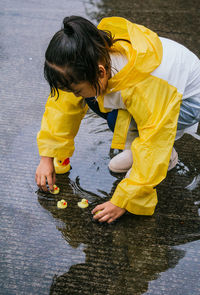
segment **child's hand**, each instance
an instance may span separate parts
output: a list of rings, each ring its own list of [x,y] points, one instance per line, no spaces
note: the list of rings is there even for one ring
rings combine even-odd
[[[94,216],[93,218],[99,221],[99,222],[103,222],[107,221],[109,223],[113,222],[115,220],[125,213],[126,210],[115,205],[114,205],[109,201],[107,202],[106,202],[97,206],[92,210],[92,214],[95,214],[95,212],[100,211],[102,211],[95,215]]]
[[[56,178],[55,175],[55,171],[53,163],[53,158],[47,157],[41,157],[40,163],[37,168],[35,176],[35,180],[39,188],[44,191],[48,191],[46,184],[46,180],[47,180],[49,187],[49,189],[53,191],[53,186],[55,183]]]

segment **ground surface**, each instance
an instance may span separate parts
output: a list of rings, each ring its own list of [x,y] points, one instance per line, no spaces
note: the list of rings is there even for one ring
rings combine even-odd
[[[175,144],[180,158],[180,166],[169,173],[166,180],[158,187],[159,204],[153,217],[141,217],[126,215],[113,225],[103,225],[93,222],[90,211],[97,204],[109,199],[117,184],[123,177],[112,176],[107,169],[107,164],[110,158],[109,150],[112,134],[108,130],[103,120],[90,113],[85,117],[76,141],[76,152],[71,160],[72,170],[67,174],[58,177],[57,182],[61,189],[61,194],[55,198],[36,192],[37,188],[34,182],[34,175],[39,159],[36,143],[36,134],[40,127],[40,123],[49,89],[43,77],[44,52],[51,37],[60,27],[63,16],[74,14],[82,15],[97,23],[103,16],[116,15],[125,17],[137,23],[143,24],[156,31],[159,35],[172,38],[187,46],[199,56],[200,40],[199,1],[127,1],[118,0],[112,1],[75,1],[1,0],[0,7],[0,75],[1,79],[0,100],[0,211],[1,215],[0,222],[1,239],[0,244],[0,294],[75,294],[109,295],[132,294],[196,295],[200,293],[200,216],[200,145],[198,141],[187,134]],[[75,205],[84,196],[90,201],[90,207],[84,211]],[[57,210],[56,201],[65,198],[69,204],[67,211]]]

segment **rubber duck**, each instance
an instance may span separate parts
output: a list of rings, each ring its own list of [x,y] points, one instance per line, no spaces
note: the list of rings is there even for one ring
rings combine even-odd
[[[99,210],[93,214],[96,215],[101,212],[102,212],[102,210]]]
[[[54,158],[54,166],[56,174],[62,174],[67,173],[70,169],[70,160],[71,159],[67,158],[63,160],[59,160],[61,159]]]
[[[57,202],[57,207],[60,209],[65,209],[67,207],[67,203],[63,198],[62,200]]]
[[[55,190],[49,192],[52,194],[58,194],[60,192],[60,188],[56,185],[53,185],[53,189]]]
[[[89,206],[88,201],[87,199],[82,199],[81,202],[79,202],[77,203],[80,208],[87,208]]]

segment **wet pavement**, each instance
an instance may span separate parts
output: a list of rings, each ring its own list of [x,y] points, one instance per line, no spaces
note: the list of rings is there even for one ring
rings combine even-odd
[[[159,35],[171,38],[184,44],[200,56],[200,20],[199,16],[200,6],[199,1],[124,1],[120,0],[110,1],[58,1],[48,0],[44,1],[0,0],[0,75],[1,79],[0,120],[0,197],[0,229],[1,233],[0,250],[0,294],[50,294],[133,295],[138,294],[193,295],[200,294],[200,143],[188,134],[175,143],[180,159],[178,167],[169,172],[166,179],[158,186],[159,203],[154,215],[150,217],[135,216],[128,213],[111,225],[95,223],[90,212],[95,205],[109,199],[118,183],[123,177],[110,174],[107,167],[110,156],[110,144],[112,135],[102,119],[91,113],[86,114],[76,140],[76,150],[71,160],[72,168],[68,174],[57,176],[57,184],[61,189],[61,193],[55,197],[38,192],[33,178],[39,159],[35,138],[40,126],[40,122],[49,90],[48,86],[43,77],[44,52],[51,37],[60,27],[64,16],[74,14],[85,16],[96,23],[104,16],[116,15],[125,17],[137,23],[143,24],[156,31]],[[62,198],[66,199],[69,205],[66,210],[58,210],[55,203]],[[88,198],[90,205],[85,211],[77,207],[77,203],[82,198]]]

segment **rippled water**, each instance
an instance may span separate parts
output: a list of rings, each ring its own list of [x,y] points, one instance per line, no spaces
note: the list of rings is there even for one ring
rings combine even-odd
[[[90,212],[93,207],[102,202],[109,199],[118,183],[124,175],[111,175],[107,167],[111,155],[110,146],[112,135],[105,124],[104,120],[89,112],[83,121],[76,142],[76,150],[71,160],[72,168],[68,174],[57,176],[57,184],[61,190],[60,195],[54,196],[38,192],[34,180],[34,175],[39,159],[35,138],[40,126],[40,122],[48,92],[48,87],[42,76],[43,58],[44,51],[52,34],[59,28],[63,17],[68,14],[79,14],[87,17],[95,22],[105,15],[120,15],[147,25],[162,34],[180,41],[197,53],[199,46],[199,29],[198,2],[194,1],[192,6],[183,1],[177,2],[149,1],[145,2],[135,1],[58,1],[7,1],[3,0],[0,5],[1,9],[0,62],[1,62],[0,139],[1,152],[0,156],[1,212],[0,227],[1,231],[0,280],[0,294],[93,294],[119,295],[124,294],[200,294],[200,282],[199,277],[200,263],[200,143],[188,134],[174,144],[179,154],[179,165],[168,173],[167,177],[158,187],[159,202],[155,214],[150,217],[135,216],[128,213],[111,225],[95,223]],[[68,200],[68,209],[58,210],[55,203],[62,198]],[[88,198],[90,206],[84,210],[77,207],[77,202],[82,198]]]

